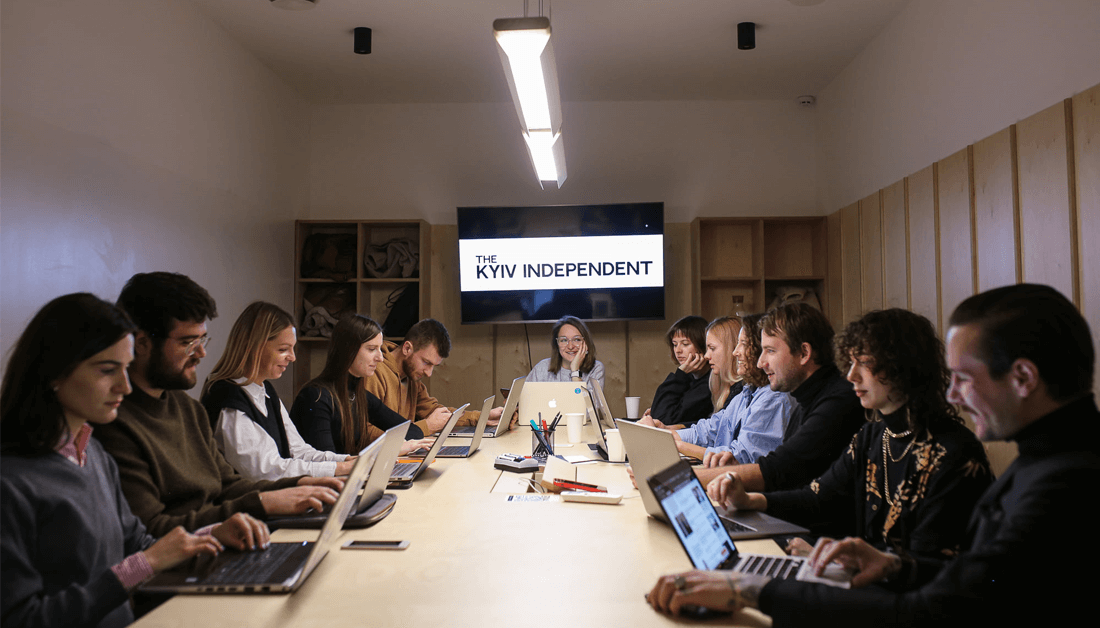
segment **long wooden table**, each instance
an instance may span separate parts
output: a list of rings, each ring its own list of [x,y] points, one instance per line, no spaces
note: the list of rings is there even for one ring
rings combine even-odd
[[[437,459],[408,490],[394,491],[399,496],[393,513],[371,528],[344,531],[340,539],[409,540],[405,551],[352,551],[333,548],[302,587],[292,595],[178,595],[143,618],[137,625],[145,627],[286,626],[442,626],[513,627],[519,625],[560,626],[652,626],[685,623],[654,612],[642,598],[660,575],[692,568],[670,527],[648,517],[624,465],[599,462],[576,465],[579,480],[603,485],[625,497],[619,505],[558,502],[508,502],[508,494],[517,490],[516,474],[501,472],[492,466],[498,453],[530,453],[531,428],[520,427],[498,439],[483,439],[480,450],[468,459]],[[772,540],[738,542],[741,552],[781,553]],[[739,625],[771,625],[767,617],[750,609],[731,620]],[[316,539],[316,531],[278,530],[272,537],[279,541]],[[563,455],[591,455],[585,444],[557,448]]]

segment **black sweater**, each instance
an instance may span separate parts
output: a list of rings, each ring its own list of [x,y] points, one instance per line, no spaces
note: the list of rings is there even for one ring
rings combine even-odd
[[[850,591],[794,581],[772,581],[763,588],[759,608],[773,617],[775,627],[839,625],[853,628],[861,626],[1019,626],[1086,622],[1093,610],[1096,578],[1088,567],[1100,559],[1100,546],[1078,527],[1091,521],[1092,499],[1100,482],[1100,415],[1091,394],[1051,413],[1016,433],[1020,455],[982,497],[971,517],[965,550],[950,562],[924,561],[909,564],[894,580],[896,586],[910,591],[901,595],[876,586]],[[1067,536],[1085,539],[1081,542],[1068,542]]]

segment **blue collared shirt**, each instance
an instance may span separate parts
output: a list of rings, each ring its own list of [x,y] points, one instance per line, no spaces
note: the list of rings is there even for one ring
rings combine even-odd
[[[678,435],[685,442],[705,447],[707,452],[730,451],[740,464],[749,464],[778,447],[782,442],[784,432],[796,402],[787,394],[772,391],[769,386],[757,387],[746,385],[740,394],[723,409],[687,428],[678,431]]]

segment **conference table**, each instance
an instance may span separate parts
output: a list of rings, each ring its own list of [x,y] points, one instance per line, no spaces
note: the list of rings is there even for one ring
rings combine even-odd
[[[407,490],[393,491],[398,497],[392,513],[372,527],[345,531],[306,582],[291,595],[177,595],[144,617],[135,625],[149,627],[339,626],[473,626],[490,628],[521,626],[655,626],[701,622],[668,617],[653,611],[643,598],[660,575],[692,568],[672,529],[648,515],[624,465],[601,461],[574,465],[579,481],[602,485],[625,498],[618,505],[528,500],[531,473],[517,474],[493,468],[499,453],[531,454],[531,428],[520,426],[499,438],[482,440],[480,450],[467,459],[436,459]],[[339,549],[349,539],[408,540],[408,548],[400,551]],[[703,623],[768,626],[771,620],[751,608],[732,617]],[[558,430],[556,454],[595,456],[585,443],[566,446],[564,430]],[[771,539],[737,542],[740,552],[782,553]],[[276,530],[273,541],[315,540],[317,530]],[[589,424],[585,437],[595,437]]]

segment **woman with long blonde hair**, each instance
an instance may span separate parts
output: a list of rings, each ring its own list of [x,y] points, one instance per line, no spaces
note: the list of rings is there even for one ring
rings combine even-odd
[[[267,480],[306,475],[319,477],[349,474],[356,457],[314,449],[302,439],[269,380],[279,379],[295,358],[296,333],[291,316],[276,305],[258,301],[248,305],[233,325],[225,350],[204,385],[201,400],[214,428],[215,438],[227,461],[243,475],[251,479]]]

